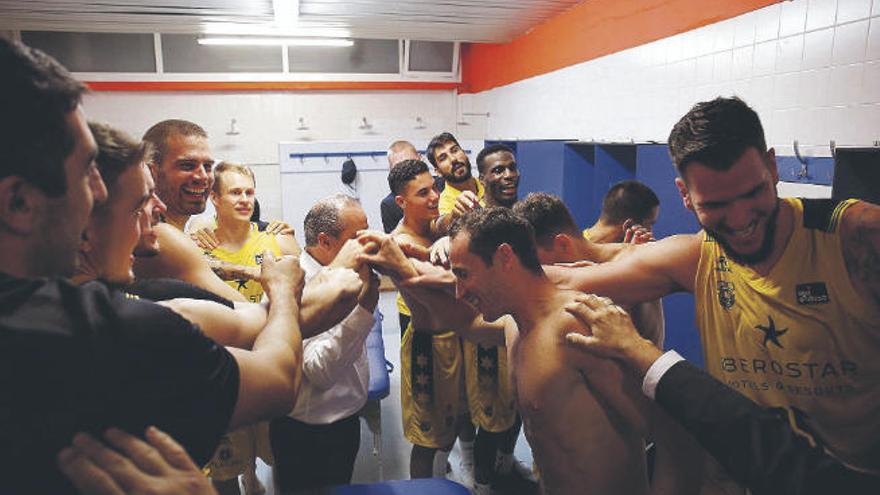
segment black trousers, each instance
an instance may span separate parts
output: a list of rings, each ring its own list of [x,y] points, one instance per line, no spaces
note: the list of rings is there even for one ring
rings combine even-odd
[[[357,414],[327,425],[310,425],[286,416],[273,420],[270,425],[270,435],[278,486],[281,492],[286,494],[306,490],[313,490],[317,488],[350,483],[355,461],[360,445],[360,425]]]

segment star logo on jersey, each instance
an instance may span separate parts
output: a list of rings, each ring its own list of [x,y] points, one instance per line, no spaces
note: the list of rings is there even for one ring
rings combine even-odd
[[[781,349],[785,348],[779,342],[778,338],[787,333],[789,329],[777,329],[773,317],[768,315],[768,320],[769,322],[767,326],[762,325],[758,325],[754,328],[765,333],[764,334],[763,345],[767,348],[768,341],[774,344]]]
[[[492,359],[488,357],[483,357],[480,361],[480,365],[484,370],[489,371],[493,370],[494,368],[494,363]]]
[[[419,367],[427,367],[428,363],[428,359],[426,355],[422,354],[418,354],[416,358],[416,365]]]
[[[717,289],[718,300],[720,305],[726,310],[730,310],[734,305],[736,300],[734,283],[722,280],[718,282]]]
[[[247,288],[246,285],[248,281],[249,280],[245,280],[239,279],[240,280],[236,280],[236,282],[238,285],[237,290],[243,290]]]

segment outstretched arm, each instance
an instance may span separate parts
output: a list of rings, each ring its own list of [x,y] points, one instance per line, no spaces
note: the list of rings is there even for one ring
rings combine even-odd
[[[239,370],[239,394],[229,425],[230,429],[257,421],[270,419],[289,412],[294,406],[300,383],[302,370],[302,339],[299,327],[299,302],[302,291],[304,274],[296,258],[286,257],[276,260],[268,251],[263,258],[261,279],[269,301],[269,311],[266,324],[256,339],[251,351],[228,348],[236,360]]]
[[[300,324],[304,337],[310,337],[318,334],[334,326],[343,320],[355,307],[358,303],[358,298],[362,288],[362,280],[353,270],[345,268],[336,268],[326,267],[314,277],[309,280],[303,291],[301,308],[299,318]]]
[[[215,275],[211,270],[201,251],[185,234],[169,224],[159,224],[155,228],[159,237],[160,251],[157,256],[137,258],[135,265],[135,272],[138,278],[156,278],[165,277],[174,278],[185,281],[203,288],[233,301],[246,301],[245,297]]]
[[[594,293],[612,298],[619,304],[627,306],[656,299],[676,291],[693,291],[697,265],[699,261],[701,237],[697,234],[672,236],[656,242],[635,246],[632,252],[613,261],[591,266],[573,268],[556,266],[545,266],[545,272],[551,280],[561,287],[588,293]]]
[[[168,307],[191,322],[197,324],[204,334],[221,345],[247,349],[251,348],[255,339],[265,325],[267,316],[267,304],[237,302],[234,309],[212,301],[193,299],[178,298],[164,301],[159,301],[158,304]]]

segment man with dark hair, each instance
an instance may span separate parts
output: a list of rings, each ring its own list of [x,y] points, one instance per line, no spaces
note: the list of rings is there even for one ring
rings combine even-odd
[[[380,208],[384,232],[389,233],[396,228],[403,216],[403,210],[396,204],[395,199],[396,194],[392,191],[381,201]],[[398,163],[405,160],[421,160],[421,156],[413,145],[407,141],[397,140],[389,146],[387,155],[389,166],[389,171]]]
[[[438,238],[446,235],[452,222],[466,212],[478,207],[484,195],[484,188],[482,183],[472,176],[470,160],[453,135],[445,131],[431,139],[426,151],[427,157],[437,173],[444,179],[446,184],[440,197],[440,217],[431,224],[431,231],[434,237]]]
[[[722,98],[697,104],[675,125],[670,136],[670,151],[680,176],[674,179],[686,207],[693,211],[704,232],[693,235],[679,235],[639,247],[639,255],[593,267],[553,270],[555,279],[570,287],[611,297],[619,304],[628,305],[678,291],[691,291],[696,296],[697,318],[708,372],[764,407],[785,407],[794,426],[849,465],[872,472],[880,472],[880,424],[876,420],[880,410],[880,366],[876,357],[880,351],[880,272],[876,261],[880,255],[880,207],[861,201],[778,198],[776,184],[779,179],[774,150],[766,148],[760,122],[754,111],[738,98]]]
[[[577,293],[558,289],[545,275],[538,256],[532,227],[527,220],[505,208],[490,207],[468,213],[452,226],[450,260],[455,277],[456,297],[473,305],[488,322],[504,317],[505,335],[516,402],[541,475],[541,482],[546,493],[579,493],[586,487],[598,493],[644,494],[649,490],[645,469],[643,441],[647,428],[643,410],[647,402],[632,392],[636,386],[613,361],[596,359],[576,352],[561,337],[574,328],[588,331],[562,309],[574,300]],[[596,389],[601,389],[601,400],[597,399]]]
[[[98,433],[113,425],[140,435],[147,425],[156,425],[175,437],[200,462],[207,460],[223,430],[282,413],[291,406],[298,386],[301,350],[297,316],[302,273],[294,259],[270,260],[263,266],[272,301],[267,324],[251,351],[222,348],[204,335],[198,328],[169,309],[150,302],[133,300],[101,283],[77,287],[64,278],[74,274],[79,246],[94,204],[105,200],[107,192],[94,162],[97,148],[80,106],[81,87],[59,63],[35,50],[0,39],[0,104],[5,111],[0,138],[3,161],[0,191],[0,270],[2,278],[0,332],[4,376],[0,426],[0,460],[6,471],[4,490],[9,493],[71,493],[73,488],[56,468],[55,456],[78,431]]]
[[[617,243],[606,244],[593,242],[582,236],[566,206],[559,197],[545,193],[531,193],[523,200],[516,203],[513,208],[514,212],[526,218],[535,230],[537,249],[541,263],[547,265],[585,261],[604,263],[621,257],[638,254],[633,246]],[[659,346],[663,347],[664,335],[664,323],[662,307],[659,300],[636,304],[629,308],[637,327],[643,336]]]
[[[480,151],[476,160],[480,179],[485,189],[485,201],[487,206],[500,206],[511,207],[517,200],[519,178],[520,176],[513,152],[508,146],[501,144],[493,144]]]
[[[389,233],[396,228],[403,216],[403,212],[395,201],[395,194],[391,191],[381,202],[380,207],[384,232]],[[422,156],[415,147],[409,141],[399,140],[391,144],[389,147],[387,155],[389,166],[389,170],[398,163],[407,159],[422,160]],[[445,180],[439,176],[434,176],[435,186],[440,193],[445,187]]]
[[[203,212],[214,182],[213,166],[214,162],[209,147],[207,135],[203,128],[189,121],[172,119],[159,122],[151,127],[144,135],[144,141],[150,144],[153,150],[149,166],[156,184],[157,194],[167,207],[163,220],[155,229],[161,249],[153,256],[136,258],[135,273],[139,279],[164,278],[176,278],[210,291],[232,301],[246,301],[245,297],[222,280],[234,280],[250,273],[247,269],[232,265],[212,268],[199,249],[184,232],[187,223],[192,215]]]
[[[146,131],[142,139],[153,147],[153,153],[149,162],[158,188],[158,193],[167,206],[166,221],[180,230],[185,232],[185,227],[191,215],[198,214],[203,212],[214,181],[212,170],[214,163],[209,147],[207,133],[200,125],[185,120],[171,119],[159,122]]]
[[[96,163],[108,191],[107,200],[95,206],[85,232],[74,281],[100,279],[110,283],[128,285],[134,280],[132,255],[136,245],[140,242],[142,232],[149,228],[150,221],[144,210],[153,197],[146,181],[146,168],[145,161],[148,149],[144,143],[139,143],[123,133],[105,124],[89,122],[89,127],[98,145],[99,153]]]
[[[402,292],[398,297],[398,308],[402,333],[401,348],[401,396],[404,435],[413,445],[410,464],[411,478],[445,477],[448,454],[456,439],[458,419],[465,407],[461,393],[462,385],[462,363],[460,343],[455,333],[447,329],[437,330],[430,323],[429,310],[409,299],[405,300]],[[425,248],[431,247],[431,222],[437,218],[439,196],[426,163],[416,160],[406,160],[395,165],[389,174],[388,181],[397,203],[404,211],[404,218],[391,235],[397,240]]]
[[[583,231],[583,236],[589,240],[599,243],[635,242],[640,243],[653,240],[652,229],[659,215],[659,200],[654,192],[646,185],[636,180],[625,180],[613,185],[605,195],[600,216],[595,224]]]

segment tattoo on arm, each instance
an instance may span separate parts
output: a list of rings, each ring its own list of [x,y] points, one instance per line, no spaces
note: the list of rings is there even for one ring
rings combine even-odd
[[[252,267],[242,266],[215,259],[209,259],[208,263],[212,271],[221,279],[225,281],[230,280],[249,280],[257,278],[259,272]]]
[[[850,252],[850,258],[847,263],[850,275],[857,283],[868,289],[873,297],[875,303],[880,304],[880,208],[869,206],[857,212],[852,246]]]

